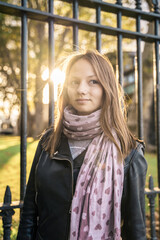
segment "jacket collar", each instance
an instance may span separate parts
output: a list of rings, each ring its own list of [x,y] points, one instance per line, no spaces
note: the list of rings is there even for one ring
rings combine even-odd
[[[72,156],[70,151],[70,147],[69,146],[67,137],[62,133],[61,137],[60,142],[55,153],[54,152],[54,156],[59,157],[63,159],[64,158],[66,158],[72,162],[73,161]]]
[[[73,163],[73,159],[71,154],[70,149],[68,142],[68,138],[62,133],[59,146],[58,146],[57,150],[54,154],[55,157],[58,157],[62,159],[64,158],[65,159],[67,158],[69,160]],[[128,156],[124,159],[124,169],[125,173],[127,172],[131,162],[134,156],[136,151],[140,149],[141,147],[142,151],[144,151],[144,147],[142,143],[137,142],[136,147],[136,148],[132,150]],[[81,154],[83,158],[85,154],[85,153],[85,151]]]

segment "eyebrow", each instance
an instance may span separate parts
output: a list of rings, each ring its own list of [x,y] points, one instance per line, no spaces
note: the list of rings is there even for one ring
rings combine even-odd
[[[95,75],[91,75],[87,77],[96,77],[97,79],[97,76]]]
[[[91,75],[87,76],[87,78],[95,77],[98,78],[96,75]],[[79,77],[72,75],[74,76],[71,75],[70,77],[72,78],[79,79]]]

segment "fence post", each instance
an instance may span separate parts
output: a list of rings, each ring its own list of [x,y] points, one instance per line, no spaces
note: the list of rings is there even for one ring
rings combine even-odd
[[[12,221],[12,215],[14,215],[14,213],[15,213],[13,209],[5,209],[7,210],[3,210],[0,212],[0,216],[2,216],[3,228],[4,233],[3,235],[3,239],[6,240],[10,240],[11,229]],[[4,202],[2,202],[6,205],[10,205],[11,203],[11,193],[9,185],[8,187],[7,185],[4,197]]]
[[[149,200],[149,204],[148,204],[150,208],[150,219],[151,235],[151,240],[157,240],[155,226],[155,202],[156,192],[148,195],[147,196]],[[149,179],[149,189],[152,191],[154,191],[154,185],[153,178],[150,174]]]

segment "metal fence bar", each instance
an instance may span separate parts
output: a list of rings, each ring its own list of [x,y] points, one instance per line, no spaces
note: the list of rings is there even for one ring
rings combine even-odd
[[[54,21],[53,19],[49,19],[49,47],[48,45],[49,51],[49,125],[53,124],[54,122],[54,83],[52,77],[53,70],[54,66]],[[54,11],[53,5],[54,7],[54,1],[52,0],[48,0],[49,9],[49,13],[52,14],[53,14],[53,9]],[[54,76],[53,77],[54,79]]]
[[[14,210],[12,209],[21,208],[22,208],[23,204],[23,202],[15,202],[11,203],[11,192],[9,187],[7,185],[6,190],[4,196],[4,203],[2,204],[0,204],[0,216],[2,216],[4,233],[3,236],[3,240],[10,240],[11,229],[12,215],[14,215]],[[149,198],[150,219],[150,226],[151,236],[151,240],[157,240],[155,226],[156,228],[155,219],[155,200],[156,196],[160,194],[160,188],[155,188],[154,185],[152,176],[150,176],[149,179],[149,188],[146,188],[145,191],[145,195],[146,193],[148,200]]]
[[[142,10],[141,7],[141,0],[135,0],[136,4],[136,9],[141,10]]]
[[[142,61],[141,44],[141,39],[139,36],[137,39],[137,78],[138,84],[137,82],[138,88],[138,135],[139,139],[143,139],[143,102],[142,85]],[[140,32],[140,27],[141,15],[138,15],[136,21],[136,31],[139,32]],[[136,5],[137,9],[141,10],[141,1],[136,1]]]
[[[96,48],[100,53],[101,51],[101,30],[99,29],[97,29],[96,34]],[[98,5],[96,8],[96,22],[97,24],[101,24],[101,7]],[[99,0],[101,1],[103,0]]]
[[[156,65],[156,90],[155,88],[156,96],[156,103],[157,125],[157,145],[158,163],[158,183],[160,188],[160,74],[159,76],[160,72],[159,63],[160,59],[159,52],[159,40],[155,41],[155,47]],[[159,20],[157,19],[155,19],[155,35],[159,36]],[[156,5],[154,5],[155,11],[158,12],[158,6]]]
[[[4,209],[0,212],[0,216],[2,216],[3,228],[3,239],[6,240],[10,240],[11,229],[12,223],[12,215],[14,215],[14,213],[15,213],[13,209],[8,209],[4,210]],[[12,200],[11,193],[9,186],[7,186],[6,189],[4,197],[4,204],[9,206],[11,203],[11,198]]]
[[[119,12],[117,11],[122,11],[123,15],[124,16],[136,18],[138,16],[137,15],[141,14],[141,17],[143,20],[152,21],[157,17],[159,20],[160,18],[159,14],[158,14],[154,12],[148,12],[132,8],[126,7],[122,5],[117,4],[113,4],[98,0],[80,0],[79,3],[80,6],[88,7],[88,4],[90,8],[95,8],[96,5],[100,5],[102,11],[109,12],[117,14]],[[38,15],[42,13],[42,11],[30,8],[24,8],[24,7],[0,1],[0,12],[1,12],[13,15],[22,16],[24,11],[25,12],[28,13],[32,13],[32,18],[36,20],[45,21],[49,20],[45,17],[45,19],[44,20],[43,16],[49,16],[50,14],[44,11],[41,17],[39,16]],[[69,0],[60,0],[62,1],[71,3],[71,1]],[[72,1],[74,2],[76,0]]]
[[[117,50],[118,54],[118,70],[119,82],[121,85],[122,87],[123,83],[123,55],[122,44],[122,40],[123,38],[121,33],[119,33],[118,36],[118,47],[117,45],[118,51]],[[122,12],[120,11],[118,11],[117,18],[117,28],[120,29],[122,28]],[[122,4],[121,0],[117,0],[116,4],[121,5],[122,5]]]
[[[151,234],[151,240],[157,240],[156,234],[155,223],[155,201],[156,193],[154,193],[151,195],[146,196],[149,198],[150,216],[150,220]],[[154,187],[153,179],[150,175],[149,182],[149,189],[153,191]]]
[[[150,21],[154,20],[155,12],[149,12],[141,10],[140,11],[137,7],[136,9],[124,6],[121,4],[110,3],[105,1],[97,0],[79,0],[79,5],[86,7],[94,8],[94,10],[96,6],[99,5],[101,6],[101,10],[107,12],[109,12],[117,14],[119,12],[117,11],[122,11],[123,16],[132,17],[136,18],[136,15],[141,14],[142,19],[149,21]],[[141,4],[141,0],[137,0],[138,5]],[[70,0],[62,0],[62,1],[71,3],[70,2]],[[152,0],[153,4],[156,2],[158,2],[158,0]],[[117,2],[124,2],[121,0],[117,0]]]
[[[43,12],[35,9],[27,8],[15,7],[14,5],[8,4],[5,7],[4,2],[0,2],[0,12],[6,13],[12,15],[21,16],[24,12],[26,13],[28,18],[36,20],[41,21],[47,22],[49,18],[54,20],[54,23],[59,24],[65,26],[72,26],[76,24],[77,24],[78,28],[84,30],[96,32],[97,29],[100,29],[102,34],[112,35],[113,36],[117,36],[117,34],[122,34],[123,38],[137,39],[137,37],[141,37],[141,41],[142,40],[146,42],[154,42],[155,40],[159,40],[159,36],[154,35],[150,34],[145,34],[137,32],[133,32],[128,30],[106,26],[100,24],[83,21],[73,18],[64,17],[52,14],[47,12]],[[151,17],[150,19],[154,21],[155,17],[160,20],[160,15],[156,14],[154,14],[154,18],[151,13]],[[138,13],[141,14],[141,20],[142,18],[142,14],[140,10]],[[134,17],[136,18],[138,12],[134,12],[136,13]],[[14,10],[11,8],[13,6]],[[148,15],[150,14],[149,12]]]
[[[21,156],[20,161],[20,179],[21,177],[20,184],[20,199],[22,200],[24,199],[26,182],[26,158],[27,138],[27,57],[28,59],[27,54],[28,34],[27,17],[28,16],[24,13],[21,20],[22,24],[21,44],[21,132],[20,155]],[[22,0],[22,6],[25,7],[27,6],[27,2],[26,0]]]
[[[78,24],[74,23],[73,26],[73,50],[77,51],[79,48],[79,42],[78,33],[79,27],[78,29]],[[73,3],[73,18],[77,20],[78,20],[79,16],[78,1],[79,0],[74,0]]]
[[[155,97],[156,115],[156,121],[157,139],[157,162],[158,180],[158,187],[160,187],[160,74],[160,69],[159,62],[160,64],[159,47],[159,40],[155,41],[155,49],[156,67],[156,78],[155,89],[155,93],[156,99]],[[159,20],[157,19],[155,19],[155,35],[159,36]],[[159,14],[158,1],[154,1],[154,11]],[[160,228],[160,194],[158,199],[159,203],[159,230]]]
[[[148,200],[149,198],[149,204],[148,204],[150,211],[150,224],[151,238],[149,239],[153,240],[157,240],[156,232],[155,215],[155,200],[156,196],[160,194],[160,188],[154,188],[153,176],[149,176],[149,188],[146,188],[145,191],[145,195],[146,193]]]

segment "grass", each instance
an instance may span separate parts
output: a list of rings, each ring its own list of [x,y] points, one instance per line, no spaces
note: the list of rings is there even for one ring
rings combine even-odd
[[[7,185],[9,185],[11,189],[12,195],[12,201],[16,201],[19,200],[20,192],[20,141],[20,137],[14,136],[0,136],[0,202],[3,202],[3,198],[5,191]],[[156,155],[154,154],[145,154],[145,157],[148,163],[148,169],[147,176],[146,187],[148,187],[148,176],[151,174],[153,177],[154,181],[154,185],[157,186],[157,164]],[[31,165],[34,155],[36,147],[38,142],[33,140],[32,138],[28,138],[27,141],[27,179],[29,174]],[[19,211],[17,208],[13,217],[11,239],[14,240],[16,239],[18,225],[19,219]],[[0,219],[0,240],[2,240],[2,222]],[[147,213],[148,212],[148,208],[146,208]],[[148,202],[147,198],[146,201]]]
[[[152,175],[155,188],[156,187],[158,186],[157,169],[157,158],[156,154],[150,154],[146,153],[145,156],[146,159],[148,164],[148,169],[146,179],[146,186],[148,189],[149,185],[149,176]],[[147,199],[147,195],[145,198],[146,198],[146,205],[145,203],[146,209],[146,213],[147,215],[151,214],[149,212],[149,208],[148,203],[149,205],[149,200]],[[158,207],[158,196],[156,196],[155,203],[155,208],[157,211]]]
[[[0,136],[0,202],[3,202],[3,198],[5,191],[7,185],[9,185],[12,193],[12,201],[18,201],[20,198],[20,145],[20,139],[19,137],[11,136]],[[28,177],[35,150],[37,145],[37,141],[33,141],[33,139],[28,137],[27,142],[27,179]],[[13,217],[11,240],[17,239],[16,238],[17,231],[19,219],[19,211],[17,208]],[[0,221],[0,240],[2,240],[2,221]]]
[[[146,180],[146,185],[148,188],[148,183],[149,175],[152,175],[154,183],[154,186],[158,186],[157,171],[157,158],[156,154],[150,154],[146,153],[145,156],[146,159],[148,164],[148,168]]]

